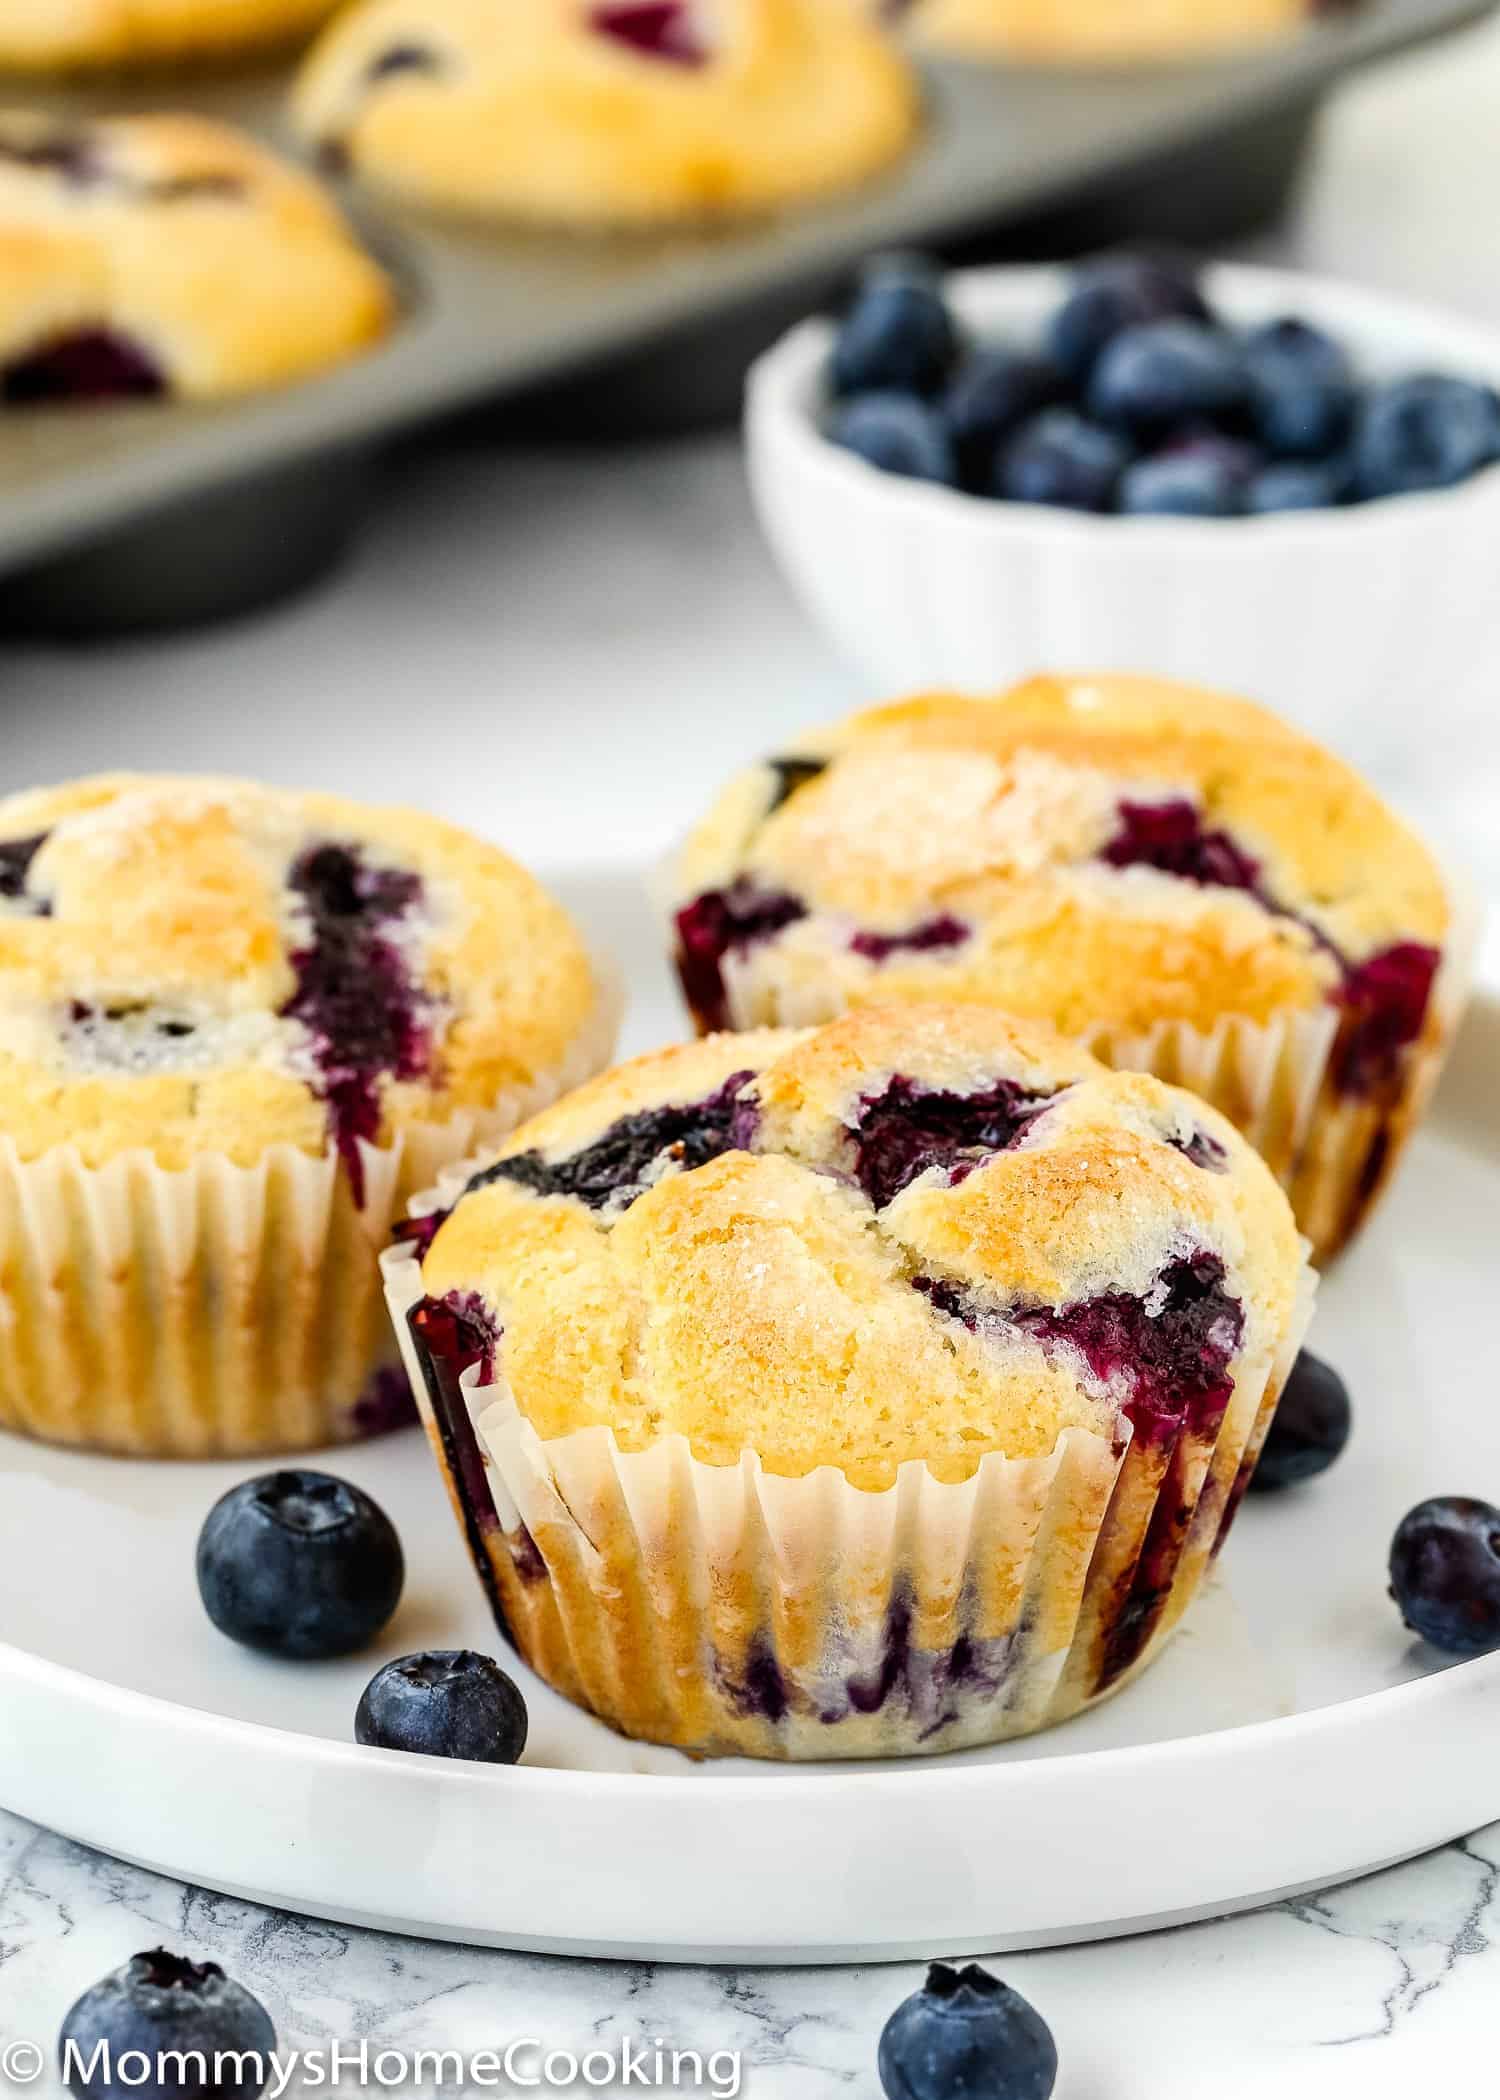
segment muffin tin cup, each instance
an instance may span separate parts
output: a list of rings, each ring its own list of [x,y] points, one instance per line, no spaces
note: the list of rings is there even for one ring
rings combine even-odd
[[[252,1167],[209,1153],[180,1169],[166,1169],[144,1148],[91,1167],[69,1146],[23,1161],[10,1138],[0,1138],[0,1427],[55,1442],[132,1455],[212,1458],[288,1452],[353,1440],[412,1420],[410,1403],[383,1309],[377,1256],[413,1192],[430,1184],[448,1163],[491,1142],[606,1063],[614,1040],[618,1003],[611,990],[558,1069],[540,1083],[510,1090],[485,1111],[464,1111],[445,1121],[410,1121],[386,1147],[361,1145],[366,1189],[361,1209],[336,1154],[310,1155],[289,1144],[275,1145]]]
[[[1023,1736],[1067,1718],[1119,1689],[1151,1661],[1188,1605],[1224,1535],[1311,1316],[1316,1279],[1306,1266],[1286,1330],[1259,1361],[1241,1365],[1223,1418],[1164,1443],[1066,1430],[1049,1456],[1019,1461],[988,1453],[967,1482],[940,1484],[921,1461],[903,1463],[890,1490],[859,1490],[831,1466],[794,1479],[769,1474],[751,1451],[730,1467],[698,1461],[680,1434],[627,1454],[604,1426],[544,1440],[521,1413],[508,1386],[443,1364],[415,1334],[410,1316],[423,1299],[420,1262],[403,1246],[382,1257],[391,1314],[426,1425],[499,1625],[538,1675],[624,1734],[700,1754],[800,1760],[926,1754]],[[455,1173],[416,1208],[451,1202],[462,1184]]]

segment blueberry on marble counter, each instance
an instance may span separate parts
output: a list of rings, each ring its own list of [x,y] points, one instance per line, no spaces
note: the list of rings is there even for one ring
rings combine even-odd
[[[879,2076],[887,2100],[1049,2100],[1057,2078],[1058,2058],[1051,2032],[1039,2013],[1015,1991],[975,1963],[959,1969],[939,1961],[929,1968],[926,1984],[897,2008],[881,2034],[878,2055]]]
[[[59,2064],[69,2090],[81,2100],[168,2100],[199,2100],[199,2096],[224,2093],[254,2100],[270,2077],[277,2033],[263,2005],[214,1963],[197,1964],[160,1948],[137,1955],[82,1995],[66,2015],[59,2036]],[[209,2076],[196,2076],[200,2054]],[[138,2076],[137,2052],[144,2061],[146,2076]]]

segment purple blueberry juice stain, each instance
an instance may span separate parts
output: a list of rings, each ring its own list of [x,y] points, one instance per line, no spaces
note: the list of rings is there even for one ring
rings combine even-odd
[[[478,1367],[481,1387],[493,1383],[495,1359],[502,1331],[482,1299],[475,1292],[453,1292],[440,1299],[425,1297],[409,1310],[407,1320],[437,1430],[445,1470],[456,1494],[471,1555],[500,1628],[510,1637],[487,1542],[502,1530],[476,1432],[459,1382],[467,1370]]]
[[[808,916],[806,904],[787,893],[762,889],[748,878],[739,878],[726,889],[706,891],[676,913],[677,969],[687,1003],[705,1030],[718,1030],[729,1026],[723,963],[730,954],[742,954]]]
[[[785,756],[771,759],[766,762],[774,778],[773,796],[766,812],[767,818],[779,810],[796,792],[826,771],[830,761],[796,756]]]
[[[748,1646],[742,1672],[732,1672],[717,1653],[714,1660],[715,1677],[722,1696],[735,1713],[746,1718],[762,1718],[775,1726],[783,1720],[790,1709],[791,1698],[770,1639],[763,1634],[754,1637]]]
[[[391,1236],[391,1244],[406,1246],[419,1261],[424,1258],[438,1232],[451,1214],[449,1208],[440,1208],[420,1215],[403,1219],[394,1226]]]
[[[144,348],[116,331],[100,328],[71,333],[6,364],[0,371],[0,397],[7,405],[18,406],[160,398],[169,390],[164,372]]]
[[[27,903],[35,916],[50,916],[50,905],[47,900],[30,898],[27,886],[32,863],[50,834],[44,833],[24,838],[0,841],[0,899]]]
[[[515,1531],[505,1534],[505,1541],[519,1578],[529,1585],[549,1581],[549,1571],[533,1536],[523,1522]]]
[[[56,174],[72,187],[87,187],[109,179],[98,140],[86,130],[79,128],[60,128],[40,135],[28,137],[0,137],[0,161],[39,172]]]
[[[756,1075],[748,1068],[732,1074],[716,1092],[703,1100],[639,1111],[612,1124],[593,1143],[570,1157],[553,1163],[534,1150],[503,1159],[470,1179],[469,1192],[503,1179],[515,1182],[541,1196],[568,1196],[596,1211],[640,1196],[656,1174],[672,1165],[688,1172],[729,1151],[747,1148],[757,1123],[756,1105],[739,1101],[739,1092]]]
[[[1184,797],[1159,803],[1122,802],[1118,809],[1120,828],[1098,856],[1113,867],[1146,866],[1199,885],[1245,890],[1272,909],[1260,888],[1260,864],[1243,850],[1225,830],[1204,828],[1200,810]]]
[[[1398,942],[1355,964],[1315,922],[1279,903],[1263,883],[1261,864],[1222,829],[1205,829],[1199,809],[1183,797],[1159,803],[1122,802],[1119,806],[1120,827],[1099,857],[1117,868],[1142,865],[1200,885],[1238,890],[1252,896],[1267,912],[1301,926],[1339,966],[1343,982],[1333,996],[1347,1017],[1330,1067],[1336,1090],[1358,1096],[1378,1091],[1396,1077],[1402,1052],[1421,1036],[1441,955],[1439,949],[1417,942]]]
[[[1174,1135],[1165,1140],[1172,1148],[1178,1151],[1192,1164],[1202,1170],[1221,1174],[1228,1171],[1229,1155],[1225,1146],[1201,1127],[1195,1127],[1187,1138]]]
[[[328,843],[305,852],[289,871],[288,886],[300,899],[310,921],[310,940],[290,954],[298,988],[281,1013],[307,1028],[318,1073],[318,1089],[329,1110],[335,1142],[358,1206],[364,1203],[364,1179],[358,1140],[375,1141],[380,1129],[380,1079],[413,1080],[428,1074],[433,1047],[407,960],[390,936],[393,930],[422,900],[420,878],[404,871],[368,866],[356,848]]]
[[[1424,1027],[1440,959],[1439,949],[1410,941],[1388,947],[1355,966],[1346,966],[1340,1001],[1346,1018],[1334,1053],[1333,1072],[1336,1085],[1347,1094],[1366,1095],[1377,1091],[1395,1076],[1402,1052],[1419,1039]]]
[[[863,1099],[852,1131],[856,1178],[875,1208],[882,1209],[930,1167],[946,1168],[954,1182],[963,1178],[991,1155],[1014,1145],[1056,1098],[1056,1093],[1037,1094],[1010,1080],[1001,1080],[985,1091],[967,1095],[926,1088],[919,1082],[897,1074],[880,1095]]]
[[[899,1587],[887,1607],[879,1664],[873,1672],[845,1679],[842,1699],[827,1703],[820,1717],[831,1726],[852,1715],[870,1716],[895,1703],[920,1742],[929,1741],[960,1720],[964,1706],[991,1703],[1001,1694],[1024,1631],[981,1640],[968,1631],[960,1633],[949,1648],[923,1649],[912,1638],[913,1613],[909,1594]]]
[[[433,75],[442,71],[442,61],[431,47],[412,42],[392,46],[370,62],[363,76],[367,86],[402,75],[419,74]]]
[[[1171,1443],[1185,1427],[1197,1435],[1216,1431],[1234,1389],[1229,1367],[1244,1335],[1244,1307],[1224,1286],[1225,1268],[1218,1256],[1201,1250],[1166,1264],[1146,1297],[1115,1291],[1058,1308],[1031,1305],[988,1307],[960,1284],[921,1275],[912,1281],[940,1313],[977,1332],[989,1324],[1034,1336],[1047,1351],[1063,1345],[1083,1358],[1090,1380],[1118,1398],[1139,1442],[1157,1447]]]
[[[418,1420],[418,1412],[409,1379],[400,1364],[380,1366],[372,1375],[353,1407],[351,1421],[357,1435],[364,1438],[377,1436],[410,1426]]]
[[[588,25],[596,34],[615,40],[641,56],[689,68],[699,68],[707,64],[711,55],[699,32],[689,0],[603,0],[589,10]]]
[[[951,914],[941,914],[902,934],[885,934],[868,931],[856,933],[850,943],[851,950],[862,958],[878,964],[901,952],[925,953],[938,952],[963,945],[971,936],[972,928]]]

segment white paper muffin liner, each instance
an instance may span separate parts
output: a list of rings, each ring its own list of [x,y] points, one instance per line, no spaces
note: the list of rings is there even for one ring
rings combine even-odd
[[[1182,1021],[1164,1020],[1143,1031],[1098,1024],[1080,1037],[1086,1048],[1111,1067],[1146,1072],[1195,1092],[1228,1117],[1262,1155],[1285,1189],[1320,1267],[1347,1246],[1373,1209],[1431,1098],[1467,1003],[1480,927],[1479,901],[1466,877],[1444,869],[1452,915],[1423,1033],[1398,1059],[1392,1082],[1360,1094],[1345,1092],[1334,1081],[1334,1055],[1341,1039],[1341,1010],[1335,1005],[1290,1010],[1263,1023],[1226,1013],[1207,1032]],[[725,956],[723,978],[731,1025],[738,1030],[770,1026],[812,1027],[826,1024],[848,1009],[843,985],[834,971],[821,978],[791,980],[778,971],[774,945]],[[876,974],[862,1003],[879,997]]]
[[[1055,1724],[1117,1690],[1153,1659],[1188,1604],[1225,1534],[1312,1313],[1315,1278],[1305,1265],[1287,1329],[1257,1362],[1240,1362],[1232,1399],[1218,1424],[1167,1443],[1065,1430],[1050,1456],[1016,1461],[990,1453],[966,1483],[944,1486],[917,1460],[903,1464],[890,1490],[859,1490],[831,1466],[794,1479],[770,1475],[748,1450],[733,1467],[699,1462],[680,1434],[628,1454],[603,1426],[543,1440],[501,1379],[482,1385],[477,1369],[454,1378],[414,1338],[408,1315],[423,1301],[420,1262],[401,1246],[382,1257],[390,1310],[429,1434],[497,1619],[526,1662],[551,1684],[625,1734],[699,1753],[806,1759],[919,1754],[990,1743]],[[417,1210],[448,1205],[462,1186],[454,1173]]]
[[[248,1167],[208,1153],[180,1169],[165,1169],[143,1148],[90,1167],[72,1147],[57,1147],[28,1162],[0,1135],[0,1426],[55,1442],[126,1454],[165,1457],[243,1456],[296,1451],[357,1438],[409,1418],[409,1403],[385,1317],[377,1257],[410,1198],[455,1159],[491,1143],[609,1061],[619,1013],[618,989],[607,979],[592,1017],[554,1071],[529,1086],[510,1088],[484,1110],[405,1124],[385,1147],[361,1144],[365,1189],[361,1208],[333,1148],[319,1156],[279,1143]]]

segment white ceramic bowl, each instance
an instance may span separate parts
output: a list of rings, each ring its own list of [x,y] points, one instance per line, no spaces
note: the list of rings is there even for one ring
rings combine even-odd
[[[814,618],[884,692],[940,685],[989,690],[1045,668],[1133,670],[1206,683],[1259,698],[1321,736],[1356,742],[1366,760],[1441,729],[1445,710],[1500,643],[1500,467],[1455,488],[1336,511],[1226,520],[1101,517],[988,500],[883,473],[826,441],[819,429],[832,324],[804,322],[761,359],[750,377],[747,418],[750,476],[761,520],[782,567]],[[1430,368],[1500,384],[1500,338],[1427,309],[1338,283],[1255,267],[1217,266],[1206,272],[1205,292],[1232,324],[1250,325],[1291,312],[1329,329],[1348,346],[1365,376],[1390,376]],[[1062,268],[1018,267],[957,273],[947,287],[956,311],[977,340],[1036,344],[1069,279]]]

